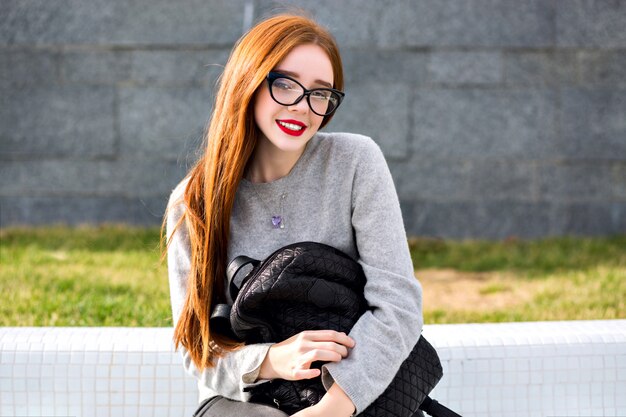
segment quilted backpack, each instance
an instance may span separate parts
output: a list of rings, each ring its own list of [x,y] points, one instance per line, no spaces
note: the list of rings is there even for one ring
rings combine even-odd
[[[245,256],[236,257],[228,266],[227,273],[233,305],[218,304],[211,314],[211,326],[216,330],[248,344],[282,341],[304,330],[332,329],[348,334],[353,325],[368,307],[363,294],[366,278],[361,265],[348,255],[331,246],[314,242],[300,242],[280,248],[261,262]],[[418,341],[386,390],[369,406],[358,415],[366,417],[416,417],[422,415],[420,409],[435,417],[461,417],[428,396],[443,375],[441,364],[435,348],[421,335]],[[275,406],[290,415],[319,401],[325,393],[321,377],[295,381],[277,379],[248,388],[251,394],[250,401]],[[242,279],[236,280],[239,273],[247,264],[253,267]],[[321,368],[322,362],[311,365]]]

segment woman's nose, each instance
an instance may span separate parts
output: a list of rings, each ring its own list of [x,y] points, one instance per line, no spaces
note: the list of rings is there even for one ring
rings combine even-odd
[[[306,97],[302,97],[302,99],[298,102],[292,105],[288,106],[287,106],[289,111],[297,112],[300,113],[304,113],[308,112],[309,108],[308,102]]]

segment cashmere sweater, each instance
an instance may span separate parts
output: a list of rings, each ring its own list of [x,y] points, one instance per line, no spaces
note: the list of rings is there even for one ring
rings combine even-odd
[[[321,377],[325,388],[337,383],[355,404],[357,413],[361,412],[385,390],[419,338],[423,324],[421,286],[415,277],[398,199],[391,175],[382,152],[372,139],[356,134],[318,132],[308,143],[304,151],[288,175],[269,183],[254,183],[242,178],[237,190],[231,218],[228,250],[228,261],[241,254],[261,260],[282,246],[301,241],[316,241],[336,247],[354,258],[362,265],[367,280],[364,293],[371,309],[359,318],[349,334],[356,342],[347,357],[338,362],[323,364]],[[217,360],[216,366],[201,371],[194,365],[185,349],[181,348],[185,370],[198,380],[200,400],[217,395],[240,401],[250,399],[245,387],[266,382],[257,380],[261,365],[271,344],[253,344],[228,354]],[[172,236],[172,230],[186,209],[181,199],[188,180],[183,180],[170,195],[167,223],[167,235],[173,237],[168,250],[168,266],[171,301],[174,324],[178,320],[185,298],[190,267],[190,248],[188,234],[183,223]],[[274,228],[271,216],[282,216],[284,228]]]

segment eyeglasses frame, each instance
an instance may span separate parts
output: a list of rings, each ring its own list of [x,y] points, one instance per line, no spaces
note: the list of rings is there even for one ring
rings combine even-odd
[[[328,116],[334,113],[340,105],[345,95],[345,93],[339,90],[325,87],[321,88],[307,89],[301,83],[295,79],[279,72],[272,71],[268,73],[266,78],[268,82],[268,86],[271,97],[277,103],[284,106],[292,106],[298,104],[306,95],[308,106],[312,112],[319,116]],[[295,102],[288,104],[279,102],[274,96],[272,92],[272,85],[277,78],[284,78],[294,82],[302,88],[304,92],[301,96],[297,98]],[[339,97],[337,105],[329,112],[325,114],[321,114],[315,111],[311,105],[310,98],[311,93],[322,90],[334,92]]]

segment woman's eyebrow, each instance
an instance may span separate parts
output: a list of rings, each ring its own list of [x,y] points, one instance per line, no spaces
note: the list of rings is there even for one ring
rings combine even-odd
[[[275,71],[285,75],[292,76],[290,77],[298,78],[299,76],[298,74],[290,71],[277,69]],[[329,88],[333,88],[333,87],[330,83],[318,79],[318,80],[313,81],[317,84],[319,84]]]

